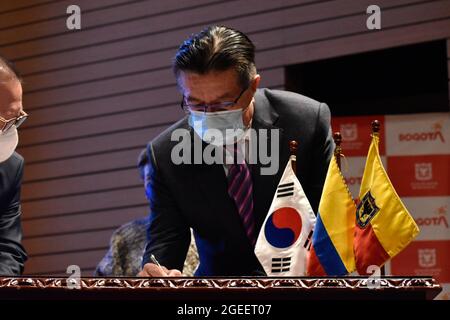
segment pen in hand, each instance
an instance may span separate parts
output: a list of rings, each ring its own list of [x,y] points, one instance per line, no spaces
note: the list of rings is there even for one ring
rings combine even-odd
[[[153,263],[156,264],[163,273],[166,273],[163,269],[162,267],[156,258],[152,253],[150,257],[150,258]]]
[[[140,273],[138,273],[138,276],[147,277],[168,277],[166,276],[173,277],[182,277],[182,272],[176,269],[169,270],[165,267],[161,265],[153,254],[150,254],[150,263],[146,263]],[[158,268],[160,272],[157,272],[156,268]],[[160,273],[157,275],[155,274]]]

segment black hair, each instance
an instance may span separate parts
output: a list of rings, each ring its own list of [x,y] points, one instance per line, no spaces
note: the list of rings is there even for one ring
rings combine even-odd
[[[180,46],[173,60],[173,70],[177,78],[180,71],[191,72],[201,74],[205,74],[211,71],[224,71],[233,68],[237,73],[240,84],[243,88],[248,87],[252,78],[256,73],[256,69],[254,60],[255,56],[255,46],[245,34],[239,31],[223,26],[210,26],[198,33],[193,35]]]

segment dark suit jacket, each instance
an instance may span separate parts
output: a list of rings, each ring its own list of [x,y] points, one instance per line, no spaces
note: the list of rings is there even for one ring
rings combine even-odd
[[[25,251],[21,244],[22,235],[21,220],[20,197],[20,191],[23,172],[24,160],[16,151],[9,159],[0,164],[0,275],[14,276],[22,273],[27,256]]]
[[[191,131],[191,137],[198,138],[189,127],[186,117],[166,130],[147,145],[147,153],[149,164],[146,169],[146,192],[149,199],[151,212],[147,246],[143,259],[144,264],[150,261],[149,256],[153,253],[161,264],[167,267],[181,270],[190,241],[189,227],[193,228],[200,259],[200,264],[196,274],[200,276],[228,276],[261,275],[265,274],[254,253],[254,249],[247,238],[234,202],[227,193],[227,181],[222,164],[205,165],[184,164],[176,165],[171,161],[171,150],[179,141],[171,141],[171,133],[178,128],[184,128]],[[297,155],[297,175],[314,210],[316,212],[329,162],[334,149],[330,126],[330,112],[326,105],[295,93],[265,89],[259,89],[255,95],[255,110],[251,127],[258,129],[280,129],[279,148],[279,167],[276,175],[260,175],[260,164],[251,165],[253,185],[254,216],[258,233],[267,214],[277,186],[289,158],[289,140],[297,140],[299,144]]]

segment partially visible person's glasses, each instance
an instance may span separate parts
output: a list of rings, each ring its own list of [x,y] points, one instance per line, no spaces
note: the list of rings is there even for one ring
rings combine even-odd
[[[216,103],[212,104],[193,104],[188,102],[184,96],[183,97],[181,104],[181,108],[186,112],[196,111],[201,112],[211,112],[226,111],[235,106],[244,93],[248,88],[248,87],[244,89],[243,89],[237,98],[233,101]]]
[[[28,114],[22,110],[19,116],[11,119],[7,120],[2,117],[0,117],[0,133],[4,133],[6,132],[14,126],[17,128],[21,125],[22,125],[24,121],[28,118]]]

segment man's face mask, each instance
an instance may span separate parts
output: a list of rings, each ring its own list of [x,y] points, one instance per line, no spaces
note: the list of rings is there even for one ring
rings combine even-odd
[[[0,132],[0,163],[5,161],[11,157],[11,156],[14,152],[17,146],[18,142],[18,136],[17,127],[13,126],[5,132]]]
[[[207,143],[219,146],[233,144],[242,139],[245,134],[245,127],[243,121],[243,109],[237,109],[235,110],[213,112],[191,111],[189,115],[189,124],[200,138]]]

